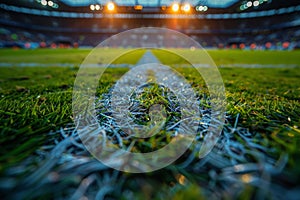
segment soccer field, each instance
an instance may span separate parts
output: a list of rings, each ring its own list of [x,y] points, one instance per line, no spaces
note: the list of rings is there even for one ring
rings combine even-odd
[[[252,51],[230,50],[207,50],[209,54],[219,68],[225,87],[227,100],[226,111],[226,124],[221,138],[227,138],[224,153],[219,157],[211,157],[216,162],[209,162],[202,169],[198,161],[191,161],[188,167],[182,167],[185,158],[190,158],[193,151],[187,152],[179,161],[164,169],[147,175],[140,176],[113,171],[109,169],[103,169],[82,175],[80,166],[89,167],[95,166],[92,159],[78,155],[71,157],[73,150],[70,148],[63,151],[66,156],[64,161],[56,162],[51,169],[44,169],[42,164],[55,146],[62,138],[63,130],[72,126],[72,91],[77,72],[81,63],[89,53],[91,49],[60,49],[22,50],[0,49],[0,116],[1,136],[0,149],[2,153],[0,157],[0,189],[4,189],[19,192],[30,197],[29,191],[36,189],[41,190],[33,198],[53,197],[50,191],[56,187],[56,191],[61,190],[60,196],[67,196],[73,193],[79,187],[93,188],[83,185],[83,178],[87,183],[92,175],[97,176],[97,180],[104,184],[106,180],[105,174],[109,174],[119,181],[112,182],[115,186],[115,195],[127,197],[134,193],[137,197],[142,198],[149,196],[155,199],[163,198],[190,199],[201,196],[206,197],[215,189],[222,195],[226,197],[226,187],[222,185],[226,175],[224,169],[236,179],[232,181],[240,181],[244,185],[237,197],[253,197],[261,192],[272,193],[277,189],[276,195],[300,184],[300,79],[300,51]],[[145,50],[139,50],[131,53],[124,59],[114,60],[115,67],[107,70],[101,80],[97,91],[99,96],[107,94],[116,81],[129,70],[128,66],[135,65],[145,52]],[[158,51],[151,51],[163,65],[176,65],[178,72],[182,74],[197,92],[199,96],[209,95],[206,90],[198,90],[198,88],[205,88],[205,84],[200,76],[181,66],[182,62],[177,57]],[[102,57],[107,58],[99,61],[100,65],[111,60],[117,51],[123,52],[125,49],[104,49]],[[264,189],[247,184],[257,179],[265,181],[269,186]],[[197,50],[175,50],[179,52],[197,57]],[[23,179],[37,170],[46,170],[30,180]],[[265,164],[265,171],[252,167],[257,164]],[[217,159],[223,160],[225,166],[218,166]],[[24,189],[19,185],[27,183],[30,188]],[[243,166],[245,171],[233,167],[234,166]],[[71,163],[71,159],[79,159],[78,163]],[[195,188],[201,188],[202,193],[200,195]],[[112,188],[107,186],[108,191]]]
[[[51,64],[62,64],[66,63],[80,65],[87,55],[90,53],[91,49],[47,49],[27,50],[15,49],[17,50],[7,49],[1,49],[0,53],[1,63],[2,66],[5,63],[10,63],[15,64],[26,63],[30,66],[30,63]],[[255,51],[231,50],[225,49],[223,50],[207,50],[207,51],[217,65],[228,65],[245,64],[288,65],[300,65],[300,51]],[[107,60],[103,60],[103,63],[110,60],[116,52],[126,52],[131,50],[129,49],[112,49],[106,48],[101,51]],[[187,54],[193,54],[197,57],[197,51],[182,49],[170,49],[180,53]],[[123,61],[126,63],[133,64],[137,61],[134,59]],[[168,58],[169,65],[177,61],[176,60]],[[165,58],[161,54],[160,58],[163,63]],[[137,58],[142,56],[142,54],[137,54]]]

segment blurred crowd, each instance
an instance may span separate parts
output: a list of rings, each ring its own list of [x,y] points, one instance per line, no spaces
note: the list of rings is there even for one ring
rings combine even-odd
[[[135,28],[144,27],[159,27],[172,29],[188,35],[198,42],[205,48],[219,48],[263,50],[267,49],[274,50],[290,50],[300,48],[300,22],[298,13],[291,13],[280,15],[264,17],[237,19],[137,19],[108,18],[98,19],[68,18],[52,17],[31,15],[20,13],[5,12],[0,14],[0,21],[2,25],[0,29],[0,48],[23,48],[27,49],[40,48],[66,48],[93,47],[111,36],[123,31]],[[141,42],[151,44],[155,47],[178,47],[173,46],[176,42],[165,42],[166,36],[153,34],[156,36],[146,35],[132,35],[132,38],[127,38],[120,44],[116,44],[116,46],[123,47],[130,47],[141,46]]]

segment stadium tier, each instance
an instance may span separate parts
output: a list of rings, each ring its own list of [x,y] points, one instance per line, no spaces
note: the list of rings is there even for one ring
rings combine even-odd
[[[234,48],[269,49],[292,49],[300,47],[300,23],[299,19],[300,7],[296,1],[276,1],[276,3],[265,2],[264,4],[256,6],[252,5],[247,9],[243,8],[243,2],[237,1],[232,1],[233,4],[224,8],[224,4],[220,4],[218,8],[215,4],[214,8],[199,6],[205,4],[189,4],[192,6],[189,12],[180,11],[176,12],[172,10],[172,3],[167,4],[147,5],[141,5],[140,10],[136,6],[140,4],[129,5],[123,5],[113,4],[115,10],[110,12],[107,7],[104,0],[103,4],[91,4],[87,1],[82,1],[82,4],[75,4],[68,1],[48,1],[34,1],[30,4],[19,1],[14,2],[8,1],[4,1],[0,5],[1,10],[0,21],[2,27],[0,30],[0,47],[7,47],[17,46],[26,48],[47,47],[95,46],[110,36],[126,30],[141,27],[159,27],[172,29],[187,34],[200,43],[203,47]],[[137,42],[146,42],[151,43],[151,37],[145,36],[133,36],[133,40],[132,47]],[[57,4],[58,9],[48,6],[49,2]],[[163,40],[163,36],[157,36],[155,40]],[[125,45],[131,41],[124,41]],[[44,6],[40,3],[47,4]]]

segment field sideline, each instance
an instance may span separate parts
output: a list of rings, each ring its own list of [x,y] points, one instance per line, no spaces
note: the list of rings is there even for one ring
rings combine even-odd
[[[0,150],[2,154],[0,158],[0,177],[9,177],[9,169],[24,163],[29,156],[35,155],[37,150],[46,145],[50,145],[59,135],[48,135],[50,131],[56,131],[72,123],[72,90],[77,71],[80,64],[89,53],[91,49],[64,49],[20,50],[0,49],[0,79]],[[278,175],[277,180],[284,180],[293,187],[299,187],[300,181],[300,102],[300,51],[251,51],[229,50],[209,50],[208,52],[218,66],[227,66],[219,68],[226,89],[228,122],[233,128],[237,123],[239,127],[247,128],[251,133],[259,134],[261,138],[258,143],[263,143],[266,148],[272,148],[273,155],[279,155],[283,152],[288,153],[288,161],[282,173]],[[108,69],[101,80],[98,91],[98,95],[106,93],[121,76],[128,71],[128,67]],[[206,86],[199,76],[190,73],[190,71],[183,68],[177,69],[191,84],[195,88],[202,88]],[[127,64],[134,65],[145,52],[141,50],[134,53],[125,60],[116,60],[114,64]],[[175,188],[179,196],[187,192],[191,195],[200,195],[194,189],[199,187],[194,179],[188,186],[182,189]],[[163,64],[178,64],[178,59],[154,53]],[[103,55],[108,58],[100,62],[105,63],[111,59],[115,51],[125,51],[122,49],[105,49]],[[159,171],[141,181],[149,180],[155,185],[156,178],[160,176]],[[48,64],[54,66],[34,67],[26,67],[26,64]],[[260,68],[241,68],[245,65],[261,65]],[[253,189],[245,188],[244,193],[254,193]],[[202,176],[204,186],[209,177]],[[193,172],[186,172],[185,177],[193,176]],[[163,183],[161,188],[162,192],[168,183]],[[288,182],[283,176],[292,177]],[[66,64],[65,67],[56,66],[56,64]],[[150,194],[154,196],[154,191],[149,189]],[[180,50],[190,54],[190,50]],[[0,190],[4,183],[0,181]],[[23,67],[17,67],[21,62]],[[276,68],[269,68],[272,64]]]

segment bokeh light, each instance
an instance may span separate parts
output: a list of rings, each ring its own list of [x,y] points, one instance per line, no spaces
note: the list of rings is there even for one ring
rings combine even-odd
[[[114,3],[110,2],[107,4],[107,8],[109,11],[113,11],[115,8],[115,7]]]
[[[178,3],[174,3],[172,6],[172,10],[175,12],[177,12],[179,9],[179,4]]]
[[[191,5],[188,3],[187,3],[182,6],[182,10],[185,12],[189,12],[191,8]]]
[[[90,5],[90,10],[95,10],[95,6],[94,5]]]

